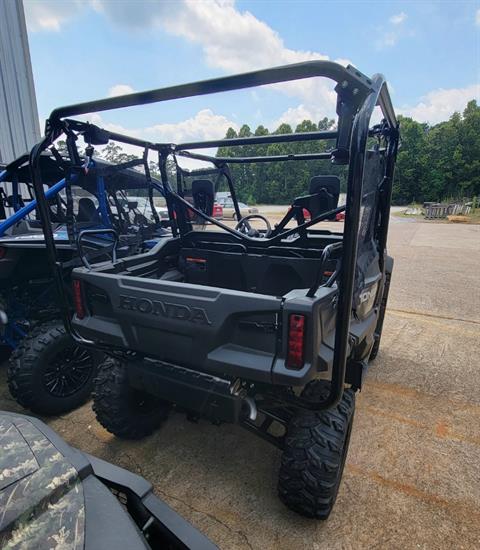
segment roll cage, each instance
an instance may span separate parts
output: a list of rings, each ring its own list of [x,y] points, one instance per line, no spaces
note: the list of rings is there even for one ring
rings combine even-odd
[[[163,195],[163,189],[159,181],[150,177],[150,173],[141,174],[131,168],[144,163],[141,160],[114,165],[99,159],[90,159],[80,158],[81,166],[73,168],[68,159],[50,151],[41,154],[40,163],[45,195],[49,202],[50,221],[65,224],[72,246],[75,246],[76,221],[73,215],[73,207],[71,189],[74,184],[96,200],[98,204],[96,215],[100,226],[110,228],[129,223],[128,216],[124,205],[129,202],[126,193],[137,190],[147,191],[153,220],[158,224],[160,220],[153,201],[153,193],[154,189]],[[10,228],[26,218],[37,209],[37,201],[35,197],[29,163],[29,155],[24,155],[4,167],[0,172],[0,184],[9,184],[8,192],[4,187],[0,187],[0,237],[4,236]],[[29,196],[24,198],[21,187],[22,183]],[[7,216],[7,208],[14,211]]]
[[[54,271],[66,328],[80,344],[90,346],[96,345],[76,335],[71,325],[69,305],[61,277],[61,265],[58,260],[49,217],[49,211],[38,164],[41,153],[63,134],[67,135],[67,143],[73,165],[78,157],[75,132],[82,134],[89,147],[114,141],[157,152],[163,192],[166,199],[174,236],[189,230],[188,222],[182,213],[189,209],[205,220],[220,227],[237,239],[250,239],[221,222],[212,218],[185,200],[180,186],[175,193],[170,183],[167,168],[168,159],[177,155],[211,162],[226,177],[238,218],[240,214],[233,184],[228,165],[233,163],[256,162],[280,162],[293,160],[328,159],[337,164],[348,165],[346,205],[323,214],[294,228],[279,231],[270,238],[262,240],[271,244],[308,228],[336,212],[345,209],[345,223],[343,237],[342,267],[338,277],[338,296],[333,366],[330,395],[326,400],[309,408],[327,408],[336,404],[342,395],[349,344],[349,333],[360,227],[364,165],[368,139],[375,136],[383,141],[386,160],[385,172],[380,185],[380,205],[376,230],[381,271],[384,266],[393,173],[399,135],[397,122],[384,77],[378,74],[368,78],[352,66],[345,67],[329,61],[312,61],[262,70],[72,105],[55,109],[46,121],[45,138],[31,150],[30,163],[50,261]],[[309,78],[326,77],[336,82],[338,124],[335,130],[293,134],[244,137],[175,144],[171,143],[155,143],[109,131],[68,118],[84,114],[260,86]],[[211,147],[301,141],[310,140],[335,140],[335,147],[330,151],[312,154],[240,158],[218,158],[191,152],[196,149]],[[370,120],[374,109],[378,104],[384,116],[382,123],[370,129]]]

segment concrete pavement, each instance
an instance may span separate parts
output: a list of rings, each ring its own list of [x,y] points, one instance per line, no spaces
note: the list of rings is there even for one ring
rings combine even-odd
[[[61,418],[48,421],[70,444],[144,475],[154,484],[156,492],[222,548],[287,549],[413,548],[466,549],[480,547],[480,274],[480,226],[450,225],[392,219],[389,250],[395,258],[395,268],[380,354],[368,372],[367,383],[358,398],[353,434],[344,477],[334,511],[327,522],[309,521],[287,510],[276,497],[276,483],[280,452],[238,427],[226,425],[216,427],[204,421],[193,425],[176,413],[156,434],[138,443],[117,440],[97,424],[89,404]],[[0,409],[22,410],[7,393],[4,368],[0,372]]]

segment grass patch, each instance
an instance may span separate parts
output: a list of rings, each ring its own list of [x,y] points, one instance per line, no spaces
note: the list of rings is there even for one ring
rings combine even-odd
[[[475,224],[480,224],[480,210],[478,207],[475,211],[466,216],[468,219],[468,223]]]

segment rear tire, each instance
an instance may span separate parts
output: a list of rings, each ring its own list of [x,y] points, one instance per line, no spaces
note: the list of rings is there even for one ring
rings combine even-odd
[[[62,322],[57,320],[35,327],[22,341],[10,357],[7,376],[10,393],[20,405],[42,415],[58,415],[78,407],[90,397],[96,365],[100,355],[78,346],[66,332]]]
[[[170,408],[170,404],[152,395],[134,388],[129,385],[127,366],[116,358],[108,357],[98,368],[98,374],[94,381],[93,402],[93,409],[100,424],[108,431],[119,438],[130,439],[140,439],[150,434],[160,426],[162,422],[166,420]]]
[[[373,361],[377,356],[379,351],[385,316],[388,301],[389,287],[390,289],[391,273],[386,271],[385,279],[385,283],[383,292],[382,299],[380,306],[380,310],[375,331],[375,338],[373,346],[369,356],[369,361]]]
[[[338,405],[330,409],[318,412],[308,411],[300,411],[291,420],[287,430],[279,475],[278,489],[280,498],[290,509],[304,516],[323,520],[327,519],[333,508],[340,484],[347,455],[355,408],[355,395],[352,389],[346,389]],[[330,390],[330,382],[316,380],[309,383],[301,394],[303,398],[316,402],[326,399]]]

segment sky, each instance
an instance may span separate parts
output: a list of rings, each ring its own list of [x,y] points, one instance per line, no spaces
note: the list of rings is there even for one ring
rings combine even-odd
[[[327,59],[355,66],[366,75],[385,74],[397,112],[431,124],[448,119],[454,111],[462,111],[470,99],[480,99],[480,0],[433,1],[289,0],[179,0],[175,1],[147,0],[24,0],[24,4],[40,121],[44,120],[54,108],[63,105],[263,68],[316,59]],[[273,86],[89,115],[87,119],[111,129],[132,134],[149,140],[174,142],[223,137],[228,127],[238,128],[246,122],[254,130],[260,123],[273,131],[282,121],[294,126],[306,118],[316,121],[335,114],[335,95],[332,83],[322,78]]]

